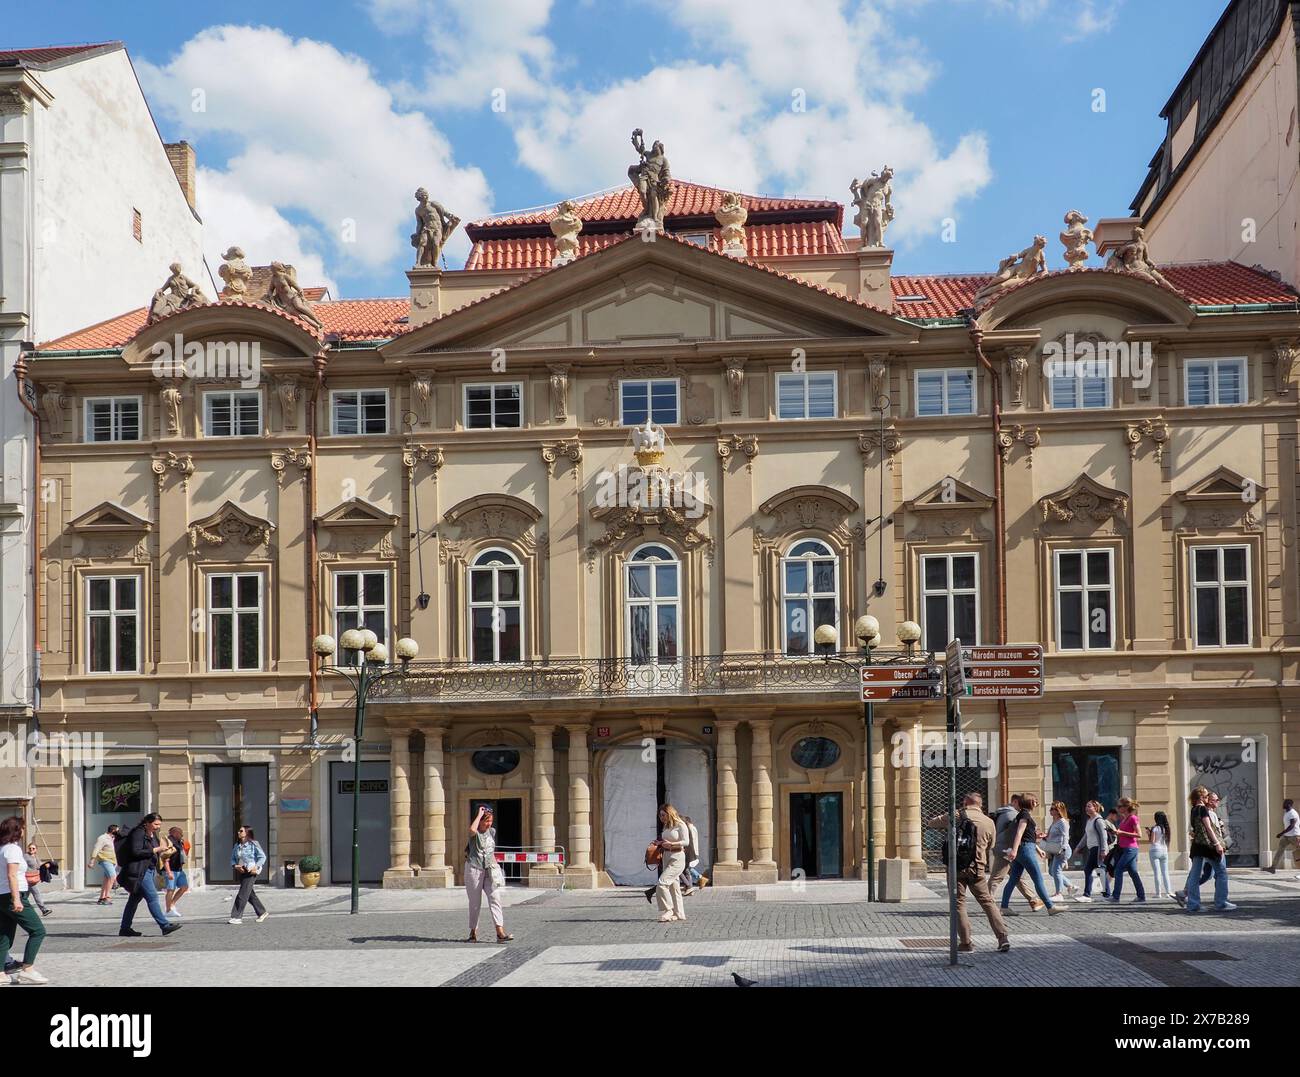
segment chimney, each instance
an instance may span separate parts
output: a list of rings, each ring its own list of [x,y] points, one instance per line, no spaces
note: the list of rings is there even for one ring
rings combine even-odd
[[[164,145],[169,162],[175,173],[191,209],[195,209],[195,191],[196,157],[195,152],[188,142],[180,141],[175,143],[168,143]]]

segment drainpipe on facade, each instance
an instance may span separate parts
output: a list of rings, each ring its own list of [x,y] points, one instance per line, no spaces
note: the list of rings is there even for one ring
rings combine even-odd
[[[32,712],[33,724],[39,724],[38,714],[40,699],[40,660],[39,631],[41,580],[39,538],[39,515],[41,467],[40,415],[27,399],[27,377],[28,367],[25,353],[20,352],[14,367],[16,389],[20,402],[33,418],[33,427],[31,515],[29,522],[30,555],[29,565],[32,576],[31,595],[32,667]]]
[[[317,405],[324,382],[326,359],[325,352],[318,352],[313,359],[314,380],[308,401],[306,422],[309,440],[309,466],[306,478],[308,485],[306,530],[308,542],[308,628],[307,651],[309,659],[309,710],[310,738],[314,743],[317,735],[315,725],[318,703],[317,661],[312,644],[319,631],[318,590],[318,559],[316,521],[317,490],[317,440],[316,425]]]
[[[994,470],[995,552],[998,642],[1005,644],[1007,640],[1006,586],[1006,526],[1004,506],[1004,462],[1001,452],[1001,379],[982,349],[983,331],[975,323],[973,316],[967,315],[968,329],[979,364],[989,373],[992,390],[992,406]],[[1000,803],[1005,804],[1009,798],[1008,753],[1008,713],[1005,699],[999,699],[999,787]]]

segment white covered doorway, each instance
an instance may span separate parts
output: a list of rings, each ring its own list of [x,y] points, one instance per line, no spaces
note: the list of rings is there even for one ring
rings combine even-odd
[[[607,750],[602,772],[603,868],[617,885],[651,886],[657,881],[657,871],[644,865],[645,847],[659,834],[658,805],[665,801],[673,804],[682,815],[690,817],[700,835],[699,870],[707,872],[712,856],[711,766],[708,750],[682,741],[662,738],[652,752],[639,743]]]

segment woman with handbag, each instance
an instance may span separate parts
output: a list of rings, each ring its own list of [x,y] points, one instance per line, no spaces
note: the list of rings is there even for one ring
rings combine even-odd
[[[16,936],[18,927],[22,927],[28,936],[21,965],[9,978],[14,985],[42,985],[50,981],[34,969],[34,963],[46,933],[44,926],[29,895],[29,886],[26,876],[26,861],[21,843],[25,826],[23,819],[12,815],[0,822],[0,864],[4,865],[0,878],[0,953],[8,955]]]
[[[663,828],[656,842],[660,850],[663,866],[656,889],[656,895],[660,914],[659,923],[682,922],[686,920],[680,877],[686,866],[685,850],[689,840],[689,828],[672,804],[663,804],[659,812],[659,819]]]
[[[37,886],[42,882],[41,863],[37,855],[37,846],[34,841],[27,845],[24,857],[26,866],[25,876],[28,884],[28,891],[33,902],[43,916],[51,915],[51,910],[42,903]]]
[[[258,923],[264,922],[269,915],[255,889],[256,881],[267,861],[266,853],[257,841],[252,827],[240,826],[237,833],[237,842],[232,853],[232,865],[239,887],[228,923],[232,925],[242,925],[242,914],[246,904],[251,903],[257,915],[256,919]]]
[[[1104,861],[1109,851],[1109,839],[1101,804],[1095,800],[1089,800],[1085,806],[1084,838],[1075,849],[1075,854],[1086,851],[1084,893],[1073,900],[1080,902],[1091,902],[1094,874],[1100,870],[1104,897],[1109,899],[1110,893],[1109,877],[1104,867]]]
[[[504,877],[502,869],[495,857],[495,841],[494,816],[490,807],[481,804],[469,831],[469,838],[465,850],[465,883],[469,906],[469,942],[477,942],[477,927],[483,897],[486,893],[498,943],[507,943],[515,938],[505,930],[499,891],[504,888]]]
[[[1070,855],[1068,808],[1061,800],[1052,803],[1050,810],[1052,821],[1041,847],[1049,858],[1049,873],[1055,888],[1054,898],[1058,898],[1076,893],[1078,888],[1066,880],[1064,874]]]

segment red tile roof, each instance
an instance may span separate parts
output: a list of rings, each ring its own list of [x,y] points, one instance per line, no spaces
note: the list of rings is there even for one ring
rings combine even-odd
[[[106,42],[65,46],[37,47],[4,50],[0,50],[0,66],[14,66],[41,65],[56,62],[78,54],[114,47],[122,47],[122,42],[112,41]]]
[[[556,255],[554,240],[550,235],[480,240],[475,243],[465,266],[465,270],[509,270],[549,268]],[[632,233],[614,232],[616,233],[578,236],[578,253],[580,257],[614,244]]]

